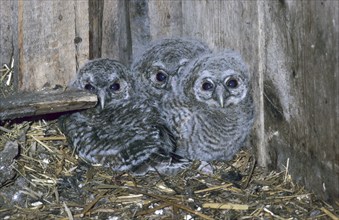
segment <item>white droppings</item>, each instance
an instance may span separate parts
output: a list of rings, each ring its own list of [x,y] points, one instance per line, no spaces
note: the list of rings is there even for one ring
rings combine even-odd
[[[163,209],[159,209],[161,210],[156,210],[154,213],[157,215],[163,215],[163,211],[164,213]]]
[[[12,200],[14,201],[18,201],[20,199],[21,191],[17,192],[13,195]]]
[[[184,218],[184,220],[193,220],[193,217],[190,215],[186,215]]]
[[[270,190],[269,186],[263,186],[262,189],[262,191],[269,191]]]
[[[36,207],[41,206],[44,204],[42,202],[38,201],[36,202],[31,203],[31,206]]]
[[[194,199],[192,198],[188,198],[188,202],[194,202]]]
[[[46,158],[41,161],[45,164],[49,164],[50,162],[50,160]]]

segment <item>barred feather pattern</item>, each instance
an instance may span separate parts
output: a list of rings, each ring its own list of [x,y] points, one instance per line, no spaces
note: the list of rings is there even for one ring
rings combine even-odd
[[[254,108],[249,81],[249,74],[245,65],[239,54],[229,51],[205,55],[197,59],[190,62],[182,71],[175,81],[173,87],[177,87],[173,94],[168,94],[164,96],[162,104],[162,115],[176,138],[178,147],[176,153],[181,156],[191,159],[197,159],[206,161],[221,160],[229,160],[236,154],[243,145],[251,130],[254,119]]]
[[[130,171],[140,175],[150,171],[159,171],[160,173],[173,174],[179,171],[189,165],[189,161],[181,158],[172,154],[175,150],[175,143],[172,136],[165,126],[159,122],[157,109],[144,103],[136,104],[137,100],[131,102],[112,105],[108,106],[99,113],[95,109],[91,109],[75,113],[63,120],[62,129],[67,136],[71,146],[78,153],[80,157],[93,164],[98,164],[111,168],[116,171]]]
[[[106,80],[106,83],[111,83],[106,79],[112,77],[117,81],[121,83],[121,92],[112,92],[110,102],[104,108],[98,107],[68,114],[59,119],[60,129],[65,135],[72,149],[82,158],[86,161],[92,164],[99,164],[106,167],[109,167],[116,171],[131,171],[136,175],[142,175],[150,171],[157,171],[161,173],[173,174],[187,167],[191,162],[174,154],[176,146],[171,133],[160,119],[158,110],[151,105],[148,101],[137,96],[133,92],[128,85],[128,72],[114,71],[109,70],[105,74],[113,74],[114,76],[96,78],[96,80]],[[97,82],[87,81],[94,85],[101,84],[105,87],[104,82]],[[100,59],[92,63],[96,70],[98,65],[95,63],[101,61]],[[95,74],[92,69],[87,67],[87,70]],[[121,96],[125,91],[127,95]]]
[[[206,44],[196,39],[182,38],[165,38],[152,43],[136,58],[132,64],[132,70],[135,75],[134,82],[139,91],[147,97],[152,99],[158,102],[164,94],[171,90],[171,81],[174,75],[176,75],[181,67],[185,65],[188,61],[202,54],[210,53],[211,51]]]

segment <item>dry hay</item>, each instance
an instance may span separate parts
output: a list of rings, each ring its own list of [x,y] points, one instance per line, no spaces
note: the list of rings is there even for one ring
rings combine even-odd
[[[227,163],[219,162],[214,164],[215,174],[207,174],[197,170],[198,161],[190,168],[175,176],[161,176],[155,173],[148,174],[143,177],[134,177],[126,173],[114,173],[108,169],[87,166],[71,152],[64,137],[58,129],[55,120],[47,121],[42,120],[35,122],[27,122],[4,124],[0,127],[0,168],[3,172],[0,176],[0,219],[156,219],[329,219],[337,219],[338,211],[301,187],[292,182],[287,169],[282,172],[272,172],[268,173],[256,165],[254,160],[249,152],[241,151],[234,160]]]
[[[7,64],[3,64],[0,68],[0,98],[3,97],[5,97],[9,95],[14,93],[13,77],[14,65],[14,59],[12,56],[11,61],[7,66]]]

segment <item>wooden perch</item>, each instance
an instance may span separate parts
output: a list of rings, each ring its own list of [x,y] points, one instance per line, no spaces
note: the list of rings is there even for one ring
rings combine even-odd
[[[28,93],[16,94],[12,96],[0,99],[0,121],[5,120],[25,117],[30,116],[34,116],[76,110],[84,109],[94,107],[97,102],[97,96],[86,91],[76,90],[51,90],[47,91],[44,91]]]

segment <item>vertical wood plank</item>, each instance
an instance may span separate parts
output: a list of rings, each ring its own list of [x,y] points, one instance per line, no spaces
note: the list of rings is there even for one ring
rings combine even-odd
[[[138,57],[138,56],[149,43],[152,39],[151,32],[150,33],[149,1],[147,0],[129,0],[128,8],[129,16],[130,29],[132,45],[132,50],[133,57]]]
[[[89,1],[89,12],[88,10],[89,16],[89,59],[99,58],[101,57],[102,35],[102,23],[103,15],[104,1],[90,0]]]
[[[0,51],[0,62],[1,68],[3,64],[9,64],[11,60],[11,58],[13,54],[13,46],[14,48],[12,37],[13,39],[13,19],[11,18],[15,17],[15,15],[13,5],[13,1],[5,1],[1,3],[0,12],[0,46],[1,44]]]
[[[177,37],[182,36],[182,1],[150,0],[131,0],[129,6],[130,23],[132,44],[133,57],[138,57],[141,52],[148,46],[150,42],[159,39],[172,36]]]
[[[256,115],[257,119],[255,125],[255,134],[253,137],[252,142],[254,143],[256,150],[256,155],[258,162],[259,166],[267,168],[270,163],[271,165],[271,156],[267,148],[268,146],[265,140],[265,131],[264,96],[264,74],[266,71],[266,61],[267,57],[266,44],[266,14],[265,7],[266,3],[263,1],[257,1],[258,19],[258,54],[258,71],[254,80],[255,88],[257,88],[257,92],[255,94],[254,100],[256,100],[257,106],[257,113]]]
[[[18,60],[17,53],[18,49],[16,45],[17,45],[17,32],[18,14],[16,13],[18,9],[17,1],[13,0],[5,1],[1,2],[0,11],[0,69],[4,69],[0,73],[0,79],[3,81],[0,81],[0,97],[5,97],[16,91],[17,87],[17,76],[18,70],[17,66]],[[14,69],[10,78],[9,74],[5,75],[6,71],[3,67],[5,63],[11,69],[12,59],[14,60]]]
[[[20,61],[19,66],[19,90],[36,90],[40,89],[44,86],[52,86],[56,84],[66,84],[74,75],[76,71],[76,53],[75,43],[76,33],[76,10],[75,1],[40,1],[36,0],[28,1],[19,0],[19,23],[18,33],[19,43],[19,57]],[[77,47],[88,48],[88,41],[80,41],[78,37],[76,40]],[[80,0],[76,5],[84,4],[88,4],[88,1]],[[83,17],[84,22],[88,21],[88,16]],[[79,38],[87,39],[86,35]],[[82,49],[82,54],[86,53]]]
[[[278,167],[284,168],[289,158],[289,171],[293,178],[326,199],[339,198],[339,160],[338,135],[339,131],[338,120],[339,105],[338,98],[338,88],[339,84],[338,71],[338,2],[330,1],[320,1],[302,2],[290,0],[291,1],[273,1],[263,5],[265,29],[265,42],[261,49],[266,55],[261,61],[265,67],[264,72],[265,134],[265,139],[271,160],[272,168]]]
[[[88,24],[89,18],[89,4],[87,4],[83,1],[76,1],[74,2],[75,24],[75,34],[74,41],[75,51],[76,71],[77,71],[79,67],[85,63],[89,58],[89,42],[90,44],[89,37],[89,22]],[[74,77],[76,75],[72,76],[70,77]]]
[[[255,1],[232,1],[216,0],[214,1],[203,0],[199,1],[182,1],[183,21],[183,34],[189,36],[197,36],[207,41],[214,49],[225,48],[234,49],[239,51],[246,55],[250,54],[252,56],[257,43],[257,5]]]
[[[129,25],[129,10],[128,1],[124,0],[110,1],[112,0],[105,0],[104,3],[103,15],[102,34],[102,57],[108,57],[119,60],[126,65],[129,65],[131,61],[132,49],[131,35],[131,31]]]
[[[177,37],[182,36],[182,1],[165,1],[151,0],[148,2],[148,6],[150,25],[150,33],[152,40],[154,40],[166,37],[173,37],[171,36]]]

